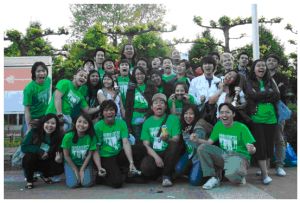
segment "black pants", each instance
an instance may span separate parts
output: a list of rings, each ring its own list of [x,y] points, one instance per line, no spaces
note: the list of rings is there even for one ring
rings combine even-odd
[[[108,185],[114,188],[118,188],[122,187],[124,181],[127,176],[129,169],[129,162],[123,149],[118,155],[111,157],[101,157],[101,164],[104,169],[105,167],[106,173],[107,171],[106,177],[102,178],[98,176],[96,178],[96,183],[100,183],[103,182]],[[134,162],[135,168],[139,169],[142,160],[147,153],[145,146],[141,145],[134,145],[130,147],[132,148],[132,154]]]
[[[178,162],[180,155],[182,152],[182,142],[178,142],[170,141],[168,147],[165,151],[161,152],[157,152],[157,153],[162,159],[164,163],[164,167],[162,168],[157,167],[157,166],[153,157],[149,155],[146,156],[142,161],[141,166],[141,170],[144,176],[148,177],[149,179],[153,179],[153,180],[157,179],[160,175],[167,176],[171,177],[174,171],[176,163]]]
[[[272,158],[274,153],[274,142],[277,124],[268,124],[252,123],[251,126],[251,131],[256,141],[254,144],[256,148],[256,152],[254,156],[256,160],[264,160]]]
[[[41,160],[39,154],[33,153],[26,153],[22,160],[22,165],[27,182],[33,182],[33,178],[34,172],[38,171],[42,172],[43,176],[46,177],[50,177],[56,175],[62,174],[64,171],[63,163],[59,163],[55,162],[54,158],[50,158],[45,160]]]

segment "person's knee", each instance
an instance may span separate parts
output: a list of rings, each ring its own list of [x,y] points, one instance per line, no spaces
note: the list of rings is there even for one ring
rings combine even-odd
[[[143,175],[147,177],[150,177],[155,175],[156,173],[156,167],[155,162],[152,157],[148,156],[146,157],[142,160],[141,167],[140,166]]]
[[[79,183],[75,180],[68,180],[67,178],[66,183],[67,187],[73,189],[71,188],[75,188],[79,187]]]
[[[202,154],[205,150],[206,152],[206,149],[211,145],[206,144],[202,144],[198,146],[197,150],[197,154]]]

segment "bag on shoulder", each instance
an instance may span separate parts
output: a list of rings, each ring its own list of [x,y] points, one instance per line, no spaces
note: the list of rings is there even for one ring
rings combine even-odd
[[[21,167],[22,163],[22,160],[25,154],[21,151],[21,146],[19,146],[15,152],[12,157],[11,164],[12,166],[17,167]]]

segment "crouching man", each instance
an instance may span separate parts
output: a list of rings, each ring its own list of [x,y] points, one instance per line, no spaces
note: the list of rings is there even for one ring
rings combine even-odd
[[[256,150],[253,144],[255,141],[249,129],[243,124],[234,120],[235,113],[235,109],[230,103],[224,103],[219,106],[220,121],[216,123],[208,140],[193,138],[191,139],[197,139],[197,142],[204,144],[198,147],[197,152],[198,157],[200,160],[203,173],[203,177],[210,177],[207,182],[203,185],[203,189],[211,189],[220,185],[220,181],[222,177],[222,171],[225,170],[225,176],[230,182],[238,184],[245,184],[246,180],[247,170],[250,164],[251,154],[254,154]],[[220,147],[211,144],[219,140]]]

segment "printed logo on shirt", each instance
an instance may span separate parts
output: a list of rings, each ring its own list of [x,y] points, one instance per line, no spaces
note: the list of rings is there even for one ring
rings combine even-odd
[[[49,89],[46,89],[38,93],[37,98],[38,101],[37,102],[45,104],[48,104],[49,98]]]
[[[148,105],[148,102],[147,101],[139,91],[135,93],[135,101],[139,102],[140,103]]]
[[[155,138],[156,137],[158,132],[160,128],[161,127],[155,127],[153,128],[149,128],[150,134],[152,138]]]
[[[80,101],[80,97],[75,94],[72,90],[70,90],[67,95],[67,100],[68,100],[70,105],[73,107],[75,107]]]
[[[87,155],[87,152],[89,148],[89,145],[84,145],[82,146],[72,146],[71,149],[71,154],[75,157],[79,159],[84,160]]]
[[[238,137],[229,135],[221,134],[220,133],[219,140],[220,144],[223,149],[225,150],[232,151],[236,151],[237,149],[237,138]]]
[[[128,83],[123,83],[125,84],[119,83],[120,92],[123,94],[125,94],[127,91],[128,87]]]
[[[103,142],[108,145],[117,150],[121,147],[118,145],[118,141],[120,138],[120,131],[114,131],[116,132],[107,133],[103,133]]]

